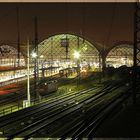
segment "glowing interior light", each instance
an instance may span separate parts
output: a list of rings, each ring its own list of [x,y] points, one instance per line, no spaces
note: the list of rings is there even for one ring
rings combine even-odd
[[[74,58],[79,59],[80,57],[80,53],[77,51],[75,51],[74,54]]]

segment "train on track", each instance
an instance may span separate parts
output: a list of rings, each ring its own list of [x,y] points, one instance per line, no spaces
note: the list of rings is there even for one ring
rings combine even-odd
[[[59,73],[60,77],[66,77],[70,76],[75,73],[77,72],[77,67],[73,67],[71,68],[67,68],[59,70]]]
[[[39,85],[38,90],[40,94],[41,95],[45,95],[49,93],[54,92],[58,90],[58,81],[56,80],[49,80],[51,81],[47,81]]]

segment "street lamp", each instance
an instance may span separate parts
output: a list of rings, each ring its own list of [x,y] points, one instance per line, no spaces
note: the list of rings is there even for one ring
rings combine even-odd
[[[23,107],[27,107],[30,106],[31,101],[30,90],[30,61],[29,63],[30,59],[29,56],[30,58],[29,53],[30,55],[29,48],[29,39],[27,42],[27,100],[24,100],[23,103]]]
[[[34,66],[34,98],[35,100],[38,96],[37,93],[36,89],[37,91],[37,86],[39,78],[39,70],[38,66],[39,62],[38,64],[38,57],[39,59],[38,54],[35,50],[31,53],[31,57],[33,58]]]
[[[36,58],[37,57],[37,53],[36,52],[32,52],[31,56],[33,57],[31,58]]]
[[[34,50],[31,54],[31,56],[34,60],[34,96],[35,94],[34,98],[36,99],[36,98],[40,99],[40,95],[38,94],[37,87],[38,83],[40,79],[39,71],[39,67],[40,69],[42,65],[42,72],[43,70],[44,56],[42,55],[38,55],[36,51],[35,53]]]
[[[30,46],[29,43],[29,39],[27,42],[27,100],[24,100],[23,102],[23,106],[26,107],[30,106],[31,102],[30,88],[30,53],[29,49],[30,51],[29,46]],[[32,52],[31,55],[32,58],[36,59],[37,57],[37,53],[36,52]]]
[[[75,59],[77,60],[77,79],[78,77],[77,82],[77,88],[78,86],[78,80],[80,80],[80,60],[79,62],[80,56],[80,51],[74,51],[74,55],[73,53]]]
[[[78,60],[80,57],[80,52],[78,51],[74,51],[74,58]]]

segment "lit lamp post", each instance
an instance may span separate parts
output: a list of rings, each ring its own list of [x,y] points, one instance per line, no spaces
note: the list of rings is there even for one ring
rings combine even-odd
[[[79,51],[75,51],[74,53],[74,57],[77,61],[76,60],[77,64],[77,79],[78,77],[77,82],[77,88],[78,86],[78,80],[80,80],[80,60],[79,62],[80,56],[80,52]]]
[[[31,102],[30,88],[30,57],[29,44],[29,39],[27,42],[27,100],[24,100],[23,102],[23,106],[26,107],[30,106]],[[34,52],[32,52],[31,55],[31,57],[35,59],[36,57],[37,59],[37,54]]]
[[[42,55],[39,56],[36,52],[32,52],[31,56],[34,60],[34,89],[35,97],[33,98],[37,99],[35,98],[40,99],[40,96],[37,89],[37,86],[40,79],[40,76],[39,69],[42,68],[42,73],[44,73],[43,71],[43,67],[44,59],[43,61],[44,56]],[[41,74],[43,75],[45,74]]]
[[[37,89],[38,75],[38,56],[36,52],[34,50],[31,54],[32,59],[33,57],[34,65],[34,99],[38,98],[37,97],[37,93],[36,89]]]
[[[31,101],[30,90],[30,64],[29,60],[30,62],[29,53],[30,55],[29,50],[29,39],[27,42],[27,100],[24,100],[23,103],[23,107],[27,107],[30,106]]]
[[[31,56],[33,57],[31,58],[36,58],[37,56],[38,55],[34,52],[32,52]]]
[[[37,59],[37,64],[38,62],[37,69],[38,70],[39,68],[43,68],[44,60],[43,61],[44,56],[42,55],[38,56],[36,52],[32,52],[31,56],[33,59]],[[37,72],[38,74],[38,79],[39,77],[39,72]]]

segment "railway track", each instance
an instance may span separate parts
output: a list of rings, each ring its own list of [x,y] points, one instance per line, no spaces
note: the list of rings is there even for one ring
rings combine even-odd
[[[1,96],[0,99],[0,106],[2,106],[13,103],[19,103],[26,98],[27,95],[25,94],[26,92],[26,88],[23,88],[23,89],[16,91],[18,92],[13,92],[6,95]],[[34,84],[35,83],[31,84],[30,89],[31,91],[35,91],[33,90],[34,88]],[[50,77],[48,77],[48,79],[51,78],[58,78],[58,74],[55,75]],[[46,80],[41,82],[41,83],[46,82],[47,78]],[[33,94],[33,92],[30,93]]]
[[[83,91],[78,94],[79,93],[69,93],[62,96],[51,99],[51,101],[45,102],[38,105],[32,106],[34,107],[26,108],[23,110],[21,110],[16,113],[9,114],[0,118],[0,127],[4,126],[6,122],[7,123],[10,123],[14,121],[18,120],[27,116],[27,117],[32,114],[33,114],[33,115],[39,111],[44,110],[44,108],[48,108],[53,107],[66,100],[72,99],[77,96],[79,96],[79,95],[84,93],[85,91],[84,89]],[[26,114],[21,116],[17,116],[18,114],[20,115],[22,113],[26,113]],[[14,118],[12,119],[9,118]],[[8,122],[7,120],[8,118]]]
[[[81,112],[81,108],[86,104],[89,104],[94,101],[95,102],[110,92],[120,87],[118,86],[114,87],[110,86],[106,86],[106,87],[97,92],[96,90],[96,94],[92,94],[94,89],[89,89],[78,93],[73,95],[70,95],[66,97],[61,97],[63,98],[47,103],[49,104],[43,103],[45,104],[35,106],[31,108],[28,108],[24,110],[20,111],[16,113],[10,114],[9,116],[5,116],[0,118],[0,127],[3,134],[4,135],[1,136],[10,138],[19,137],[24,137],[28,138],[33,136],[36,135],[37,132],[43,131],[43,129],[49,126],[55,122],[64,118],[67,118],[67,116],[70,116]],[[79,124],[79,121],[77,121],[81,118],[76,119],[77,123],[75,124]],[[98,103],[96,103],[96,106],[100,104]],[[14,117],[17,116],[16,118]],[[73,123],[75,122],[74,120]],[[14,127],[17,126],[16,128]]]
[[[32,115],[35,117],[34,114],[35,114],[38,113],[38,114],[37,114],[36,119],[40,119],[39,118],[37,118],[41,116],[38,116],[39,113],[42,114],[44,112],[49,111],[49,110],[46,109],[53,109],[53,107],[57,107],[58,105],[60,106],[59,104],[62,103],[61,105],[61,109],[63,107],[65,107],[66,103],[66,101],[64,104],[63,102],[71,99],[77,97],[75,96],[80,96],[77,94],[78,95],[73,94],[75,95],[68,95],[57,99],[51,102],[41,104],[41,105],[34,106],[30,108],[27,108],[23,110],[16,113],[10,114],[6,116],[0,118],[0,128],[8,128],[9,130],[9,123],[11,126],[11,122],[13,127],[17,124],[14,124],[18,122],[18,124],[20,124],[19,121],[19,119],[21,123],[25,121],[23,120],[27,117],[29,119],[28,117]],[[86,91],[84,91],[78,94],[82,94]],[[48,116],[49,112],[47,114]],[[22,112],[23,114],[20,113]],[[17,116],[19,117],[16,117]]]
[[[97,129],[101,124],[110,114],[110,113],[115,112],[115,109],[121,106],[124,101],[129,97],[130,93],[129,91],[129,94],[121,94],[111,100],[97,109],[98,108],[92,108],[87,111],[87,113],[94,112],[94,114],[88,115],[88,118],[80,119],[79,118],[79,122],[76,124],[75,122],[72,126],[71,124],[66,128],[65,129],[64,133],[60,133],[59,131],[52,135],[52,136],[56,136],[56,135],[62,138],[61,140],[66,138],[68,137],[72,137],[73,139],[84,138],[93,138],[95,133]]]

